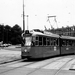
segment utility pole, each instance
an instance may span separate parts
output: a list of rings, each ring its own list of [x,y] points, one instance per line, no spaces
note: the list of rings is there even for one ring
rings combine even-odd
[[[28,29],[28,18],[29,16],[27,14],[27,31]]]
[[[25,20],[24,9],[24,0],[23,1],[23,33],[25,30]]]

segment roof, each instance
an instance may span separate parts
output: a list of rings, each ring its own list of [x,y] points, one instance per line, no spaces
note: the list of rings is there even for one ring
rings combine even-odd
[[[35,30],[29,32],[32,33],[33,36],[38,35],[46,36],[59,38],[59,35],[51,33],[52,32],[42,31],[33,31]]]
[[[41,36],[45,36],[58,38],[65,39],[70,39],[75,40],[75,37],[69,36],[65,36],[61,35],[61,36],[57,34],[52,33],[47,31],[43,31],[38,29],[34,29],[36,30],[32,30],[28,32],[32,34],[32,36],[40,35]],[[24,32],[23,34],[25,34]]]
[[[71,39],[75,40],[75,37],[69,36],[62,36],[59,38],[66,39]]]

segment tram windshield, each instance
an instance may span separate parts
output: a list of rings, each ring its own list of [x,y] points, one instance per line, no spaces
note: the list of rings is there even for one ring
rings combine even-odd
[[[31,37],[25,37],[25,46],[31,46]]]

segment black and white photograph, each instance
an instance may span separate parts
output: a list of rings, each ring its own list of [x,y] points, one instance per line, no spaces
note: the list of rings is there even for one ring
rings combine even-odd
[[[0,0],[0,75],[75,75],[75,0]]]

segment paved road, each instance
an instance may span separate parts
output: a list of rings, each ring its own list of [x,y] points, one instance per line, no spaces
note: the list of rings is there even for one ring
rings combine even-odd
[[[46,60],[38,61],[23,61],[25,62],[20,61],[8,64],[0,66],[0,75],[75,75],[75,55],[70,55],[68,56],[64,56],[52,58]]]
[[[0,48],[0,64],[3,63],[15,60],[22,58],[20,57],[21,53],[20,51],[14,49],[14,51],[12,47],[12,50],[7,50]]]
[[[0,75],[75,75],[75,55],[67,55],[69,56],[64,56],[52,58],[46,60],[36,61],[16,61],[5,64],[1,64],[0,67]],[[21,58],[20,55],[21,55],[21,51],[20,50],[22,49],[18,48],[15,48],[13,45],[12,47],[4,48],[5,49],[0,49],[0,63],[3,63],[19,59]]]

